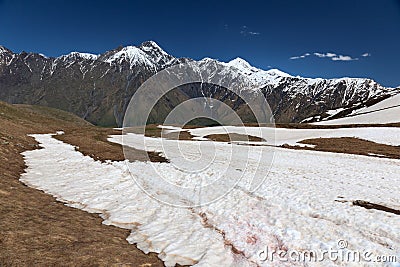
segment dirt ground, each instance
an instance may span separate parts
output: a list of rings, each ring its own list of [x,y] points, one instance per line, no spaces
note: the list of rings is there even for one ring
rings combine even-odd
[[[21,152],[32,149],[39,147],[34,139],[25,135],[31,133],[48,133],[62,130],[66,132],[65,138],[77,145],[93,157],[100,159],[108,158],[110,154],[114,154],[120,147],[103,143],[107,134],[111,133],[106,129],[100,129],[70,114],[56,110],[47,108],[24,106],[14,106],[0,102],[0,253],[0,266],[164,266],[154,253],[147,255],[125,240],[130,231],[114,227],[103,225],[102,220],[97,214],[92,214],[76,209],[68,207],[57,201],[51,196],[40,191],[25,186],[18,180],[25,167]],[[80,132],[86,138],[72,137]]]
[[[54,136],[54,138],[73,145],[77,147],[76,149],[83,154],[91,157],[96,160],[99,160],[103,162],[106,160],[121,161],[125,160],[125,156],[131,161],[145,161],[149,159],[153,162],[167,162],[167,159],[154,152],[147,152],[129,147],[125,147],[125,155],[121,145],[116,143],[108,142],[106,138],[110,135],[118,135],[123,133],[117,130],[106,128],[101,128],[85,127],[87,128],[71,129],[67,129],[63,135]]]
[[[207,138],[213,141],[224,142],[261,142],[265,141],[264,139],[259,137],[249,135],[241,134],[232,133],[228,134],[211,134],[204,137]]]
[[[187,131],[179,131],[170,133],[168,130],[164,130],[157,125],[153,124],[151,124],[146,126],[145,131],[145,136],[149,137],[158,138],[164,138],[172,140],[192,140],[193,136]],[[126,132],[135,133],[142,133],[143,129],[142,127],[139,127],[135,128],[129,128],[125,130]],[[197,126],[190,126],[186,125],[183,129],[198,128]]]
[[[300,141],[299,143],[314,145],[316,147],[306,147],[283,145],[284,148],[308,150],[313,150],[329,152],[340,153],[353,154],[369,156],[385,158],[400,159],[400,146],[394,146],[383,144],[381,144],[370,141],[352,137],[343,137],[339,138],[322,138],[308,139]]]

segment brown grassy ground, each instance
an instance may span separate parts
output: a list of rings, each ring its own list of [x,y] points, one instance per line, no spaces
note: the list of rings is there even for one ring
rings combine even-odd
[[[211,134],[204,137],[207,138],[213,141],[224,142],[261,142],[265,141],[265,139],[258,137],[249,135],[241,134],[232,133],[228,134]]]
[[[322,138],[308,139],[300,141],[299,143],[314,145],[314,148],[309,147],[305,147],[284,145],[281,147],[294,149],[313,150],[340,153],[353,154],[387,158],[400,159],[400,146],[392,146],[384,144],[381,144],[366,140],[356,138],[352,137],[343,137],[339,138]]]
[[[96,215],[68,207],[57,201],[51,196],[39,191],[25,186],[18,180],[25,167],[21,152],[37,148],[37,144],[33,138],[27,136],[28,133],[47,133],[62,129],[67,133],[64,138],[79,146],[94,158],[105,159],[121,147],[103,143],[110,130],[104,129],[99,129],[76,117],[67,113],[48,108],[24,106],[13,106],[0,102],[0,252],[0,266],[109,266],[164,266],[155,254],[146,255],[125,240],[130,231],[110,226],[102,225],[102,219]],[[83,139],[72,135],[82,133]]]
[[[23,105],[13,106],[0,102],[0,262],[0,266],[56,265],[87,266],[163,266],[162,262],[153,254],[146,255],[124,240],[130,231],[100,224],[103,220],[95,214],[91,214],[65,206],[57,201],[51,196],[39,191],[25,186],[18,180],[25,167],[21,152],[39,147],[33,138],[26,136],[30,133],[47,133],[62,130],[66,133],[56,138],[79,147],[79,151],[97,160],[123,160],[122,146],[105,141],[109,134],[119,134],[114,130],[96,127],[68,113],[48,108]],[[400,148],[374,143],[369,141],[352,138],[322,138],[301,141],[316,146],[315,150],[366,155],[370,153],[384,155],[391,158],[400,158]],[[314,126],[295,124],[284,124],[276,127],[299,128],[338,128],[335,126]],[[187,132],[163,136],[168,138],[189,140],[193,137]],[[146,131],[147,136],[161,137],[161,130],[150,125]],[[147,158],[144,151],[134,150],[132,160],[143,160]],[[211,136],[207,138],[218,141],[231,141],[225,135]],[[152,161],[166,161],[163,157],[151,152],[149,156]],[[381,125],[399,127],[400,124]],[[250,137],[251,142],[261,140]],[[238,136],[239,141],[248,136]],[[311,149],[309,148],[289,147],[297,149]]]
[[[65,134],[54,136],[57,139],[70,144],[77,146],[77,150],[83,154],[91,157],[96,160],[99,160],[103,162],[106,160],[123,161],[125,158],[121,144],[113,143],[106,140],[109,135],[117,135],[122,133],[119,131],[107,128],[101,128],[85,127],[87,128],[71,129],[65,130]],[[126,150],[129,149],[125,154],[130,161],[140,160],[138,161],[145,161],[149,159],[153,162],[167,162],[167,159],[154,152],[148,152],[132,148],[125,147]]]
[[[150,124],[152,125],[147,125],[145,129],[145,136],[149,137],[158,138],[162,137],[167,139],[174,140],[192,140],[193,136],[187,131],[183,131],[177,132],[168,133],[168,130],[166,131],[154,124]],[[142,127],[138,127],[134,128],[135,127],[127,129],[128,132],[133,133],[142,133],[143,129]],[[184,129],[198,128],[199,127],[193,126],[185,126]]]

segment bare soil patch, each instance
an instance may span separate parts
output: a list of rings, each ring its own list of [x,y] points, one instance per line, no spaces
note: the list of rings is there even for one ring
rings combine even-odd
[[[103,162],[106,160],[121,161],[125,160],[125,156],[126,155],[128,160],[132,162],[135,161],[145,161],[149,159],[153,162],[167,162],[167,159],[163,157],[158,153],[154,152],[148,152],[129,147],[125,147],[125,154],[124,153],[122,145],[107,141],[108,135],[119,135],[123,132],[116,130],[107,128],[87,127],[88,128],[72,129],[67,129],[63,135],[53,136],[57,139],[75,146],[77,150],[83,154],[91,157],[96,160],[99,160]]]
[[[300,141],[299,143],[306,144],[314,145],[316,147],[302,147],[298,146],[282,145],[281,147],[293,149],[312,150],[331,152],[340,153],[353,154],[378,157],[396,159],[400,159],[400,146],[392,146],[384,144],[377,143],[370,141],[362,139],[351,137],[342,137],[340,138],[322,138],[308,139]]]
[[[207,138],[213,141],[224,142],[261,142],[265,141],[265,139],[258,137],[249,135],[241,134],[232,133],[228,134],[211,134],[204,137]]]
[[[200,127],[192,126],[187,126],[183,127],[183,130],[181,131],[170,132],[170,130],[161,128],[154,124],[151,124],[146,126],[145,131],[145,136],[149,137],[158,138],[165,138],[171,140],[192,140],[193,137],[187,129],[199,128]],[[129,132],[132,133],[142,134],[143,130],[143,127],[133,127],[126,130]]]

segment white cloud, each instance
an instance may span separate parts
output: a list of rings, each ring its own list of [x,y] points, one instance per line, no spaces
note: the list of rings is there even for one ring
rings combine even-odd
[[[243,25],[241,28],[240,34],[244,36],[250,35],[254,36],[262,34],[260,32],[250,31],[247,26]]]
[[[360,56],[364,57],[369,57],[372,55],[369,53],[365,53]]]
[[[300,59],[310,56],[310,53],[305,53],[305,54],[299,56],[295,56],[289,58],[292,60],[297,59]]]
[[[358,58],[353,58],[349,56],[337,55],[339,56],[332,57],[332,60],[335,61],[349,61],[358,60]]]
[[[337,54],[329,52],[325,54],[324,53],[320,53],[314,52],[316,53],[312,53],[316,56],[322,58],[327,57],[332,58],[337,56]]]
[[[349,61],[358,60],[358,58],[354,58],[350,56],[346,55],[341,55],[336,53],[330,52],[324,53],[314,52],[313,55],[319,58],[327,58],[334,61]],[[305,54],[298,56],[294,56],[290,57],[291,60],[302,59],[312,55],[309,53],[305,53]],[[370,56],[368,55],[370,54],[366,53],[362,55],[363,57]]]

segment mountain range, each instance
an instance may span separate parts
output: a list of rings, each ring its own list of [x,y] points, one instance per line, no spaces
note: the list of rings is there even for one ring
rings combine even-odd
[[[36,53],[15,53],[0,45],[0,100],[8,102],[48,106],[71,112],[92,123],[103,126],[121,126],[126,109],[132,96],[144,81],[156,73],[171,66],[184,63],[195,63],[199,67],[195,71],[229,81],[234,90],[243,90],[255,96],[261,94],[265,96],[271,108],[276,122],[284,123],[311,122],[343,117],[361,108],[372,105],[400,92],[400,88],[386,88],[369,78],[341,78],[337,79],[305,78],[288,74],[276,69],[264,70],[252,66],[240,57],[226,63],[208,57],[198,61],[188,58],[177,58],[169,54],[153,41],[147,41],[138,46],[119,47],[99,55],[75,52],[55,58]],[[245,117],[246,104],[234,93],[224,88],[203,84],[193,84],[180,87],[159,102],[148,121],[152,123],[160,123],[172,108],[184,100],[196,97],[212,97],[224,102]]]

